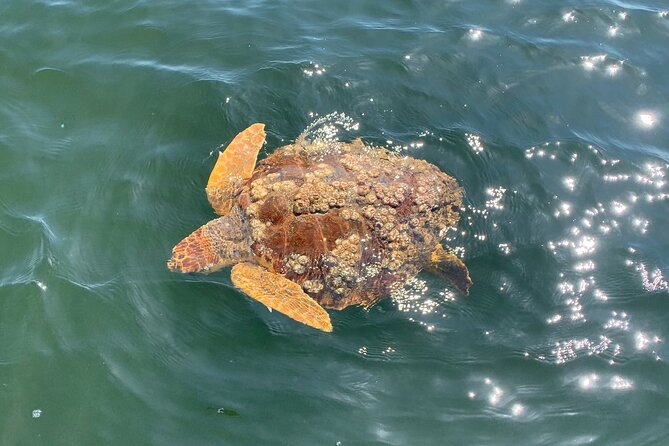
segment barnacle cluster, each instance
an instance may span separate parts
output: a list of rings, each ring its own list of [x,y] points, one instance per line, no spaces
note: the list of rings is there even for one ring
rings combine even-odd
[[[310,262],[310,259],[306,255],[293,253],[286,258],[286,266],[291,269],[294,273],[299,274],[303,274],[305,273]]]
[[[311,213],[326,213],[332,208],[345,206],[347,203],[347,192],[341,182],[331,183],[324,181],[315,181],[313,180],[305,182],[296,194],[293,200],[293,212],[297,215]]]
[[[353,233],[345,238],[341,238],[336,240],[334,249],[328,253],[323,255],[323,266],[328,269],[328,274],[325,275],[325,280],[327,284],[337,295],[341,296],[351,292],[355,286],[359,276],[359,267],[362,256],[362,252],[359,234]]]

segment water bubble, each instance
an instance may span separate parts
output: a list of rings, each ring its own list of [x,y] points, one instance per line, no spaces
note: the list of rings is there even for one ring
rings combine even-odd
[[[359,130],[359,122],[354,121],[353,119],[344,113],[340,113],[336,111],[320,117],[319,117],[309,124],[302,135],[329,141],[338,141],[341,131],[351,132]],[[319,114],[311,112],[310,117],[317,117]]]

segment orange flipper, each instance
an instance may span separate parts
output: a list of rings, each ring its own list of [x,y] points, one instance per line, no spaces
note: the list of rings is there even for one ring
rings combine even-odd
[[[234,285],[249,296],[270,308],[279,311],[295,320],[320,330],[328,332],[333,331],[329,315],[319,304],[305,293],[298,284],[280,275],[271,272],[260,266],[247,263],[239,263],[232,268],[231,279]]]
[[[217,214],[226,215],[232,207],[243,182],[250,178],[254,169],[258,153],[264,142],[265,138],[264,124],[258,123],[252,125],[237,135],[224,151],[220,152],[215,166],[210,175],[206,189],[208,199]]]
[[[172,257],[167,264],[168,268],[173,272],[194,273],[210,273],[218,270],[225,266],[247,260],[252,258],[250,236],[242,220],[241,211],[237,208],[225,216],[217,218],[200,227],[176,245],[172,251]]]
[[[447,279],[465,295],[469,295],[469,289],[473,283],[469,275],[469,272],[463,261],[452,252],[446,251],[441,244],[437,244],[431,255],[430,264],[429,269],[434,272],[438,272],[445,276]]]

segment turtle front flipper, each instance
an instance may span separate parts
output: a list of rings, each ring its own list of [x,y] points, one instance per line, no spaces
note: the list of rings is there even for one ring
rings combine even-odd
[[[254,169],[258,153],[265,140],[264,124],[257,123],[252,125],[237,135],[224,151],[219,152],[218,160],[210,175],[206,189],[208,199],[217,214],[226,215],[233,206],[234,199],[239,192],[243,182],[250,178]]]
[[[278,311],[300,322],[323,331],[332,332],[332,327],[329,315],[319,304],[305,293],[298,284],[280,275],[271,272],[262,267],[248,263],[239,263],[232,268],[231,279],[234,285],[249,296],[270,308]]]
[[[431,255],[429,269],[434,272],[437,272],[443,275],[457,288],[466,295],[469,294],[468,290],[473,283],[470,277],[466,265],[451,251],[446,251],[441,244],[437,244]]]

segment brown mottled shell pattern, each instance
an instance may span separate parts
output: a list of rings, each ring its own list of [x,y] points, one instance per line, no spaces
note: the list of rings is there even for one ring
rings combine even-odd
[[[292,144],[281,148],[260,162],[238,197],[238,203],[248,219],[252,238],[252,251],[260,264],[299,284],[305,292],[324,307],[337,309],[356,304],[368,306],[387,295],[391,287],[413,277],[429,263],[431,252],[449,227],[457,225],[463,192],[455,180],[428,162],[395,155],[384,149],[366,146],[359,139],[349,143],[319,140],[309,141],[301,139]]]

